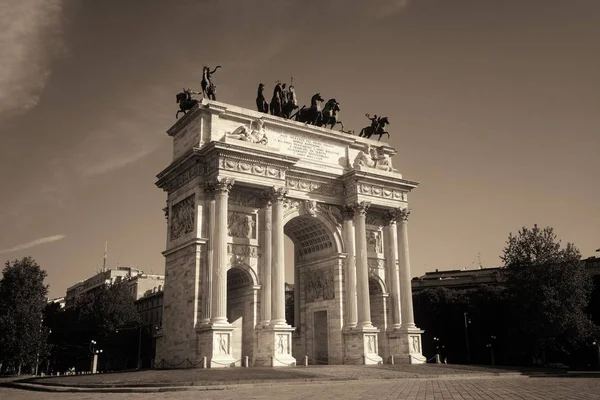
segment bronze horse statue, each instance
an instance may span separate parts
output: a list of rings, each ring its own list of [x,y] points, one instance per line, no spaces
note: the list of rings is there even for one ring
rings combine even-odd
[[[367,117],[372,120],[372,124],[369,126],[362,129],[359,134],[359,137],[369,138],[373,135],[379,135],[378,141],[380,141],[382,136],[386,133],[390,139],[390,134],[385,129],[386,125],[390,124],[388,117],[371,118],[367,113]]]
[[[273,96],[270,105],[270,114],[281,117],[282,116],[283,92],[282,84],[278,80],[273,91]]]
[[[304,106],[295,114],[296,121],[316,125],[322,117],[322,113],[320,103],[324,101],[320,93],[317,93],[311,97],[311,105],[309,109]]]
[[[176,119],[178,118],[178,114],[183,112],[184,114],[198,104],[198,100],[192,97],[193,94],[199,94],[199,92],[195,92],[188,88],[189,89],[183,89],[183,92],[178,93],[176,96],[176,102],[178,103],[180,110],[176,114]]]
[[[263,83],[260,83],[258,87],[256,102],[258,111],[260,112],[267,113],[269,112],[269,107],[268,103],[267,103],[263,93],[265,86]]]
[[[331,125],[329,129],[333,129],[336,124],[341,124],[343,130],[343,125],[341,121],[338,121],[337,116],[338,112],[340,111],[340,107],[338,102],[334,99],[328,100],[323,109],[321,119],[317,123],[318,126],[322,126],[327,127],[327,125]]]
[[[210,68],[206,66],[203,67],[203,75],[201,83],[202,91],[204,97],[212,100],[216,100],[216,85],[212,81],[212,74],[218,69],[222,67],[220,65],[210,72]]]

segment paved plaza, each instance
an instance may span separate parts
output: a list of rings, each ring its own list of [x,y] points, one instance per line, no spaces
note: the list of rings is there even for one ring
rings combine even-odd
[[[449,377],[427,378],[408,378],[393,380],[301,383],[289,383],[266,385],[243,385],[233,388],[213,388],[219,390],[198,390],[192,387],[187,391],[152,393],[52,393],[0,388],[0,399],[23,400],[40,400],[55,399],[68,400],[133,399],[137,400],[164,399],[195,399],[236,399],[317,399],[322,400],[343,398],[347,400],[358,399],[433,399],[535,399],[539,400],[556,399],[567,400],[574,399],[600,399],[600,379],[596,378],[541,377],[507,376],[490,377]]]

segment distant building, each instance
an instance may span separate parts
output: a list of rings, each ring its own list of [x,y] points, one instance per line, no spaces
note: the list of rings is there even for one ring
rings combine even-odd
[[[424,289],[440,287],[455,289],[467,289],[485,285],[496,285],[505,282],[508,271],[503,267],[494,267],[490,268],[482,268],[465,270],[449,270],[441,271],[437,269],[433,272],[427,272],[421,276],[413,278],[411,283],[413,292],[417,292]],[[590,257],[582,260],[586,266],[586,270],[593,276],[600,275],[600,258]]]
[[[148,326],[158,329],[162,326],[163,296],[162,286],[158,289],[148,292],[134,302],[140,315],[141,323]]]
[[[118,267],[114,269],[109,269],[99,272],[87,279],[79,282],[68,288],[65,297],[65,306],[68,308],[75,306],[78,298],[82,295],[88,293],[93,293],[106,285],[110,285],[122,281],[127,281],[131,295],[136,300],[142,297],[149,291],[156,291],[160,289],[164,286],[164,275],[145,274],[142,270],[129,267]]]
[[[48,299],[47,302],[49,304],[58,304],[60,309],[64,309],[66,304],[66,302],[65,297],[57,297],[59,298]]]

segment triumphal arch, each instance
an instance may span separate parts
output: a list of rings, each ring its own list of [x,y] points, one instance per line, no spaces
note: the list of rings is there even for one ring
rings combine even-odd
[[[245,365],[254,366],[289,366],[306,362],[339,364],[416,363],[422,363],[421,331],[414,325],[407,225],[409,215],[407,194],[419,183],[404,179],[391,162],[396,149],[380,142],[204,99],[167,131],[173,138],[173,162],[158,175],[157,185],[167,192],[167,231],[163,325],[157,336],[156,362],[164,366],[192,366],[221,367]],[[293,318],[286,319],[285,234],[294,242],[294,267]]]

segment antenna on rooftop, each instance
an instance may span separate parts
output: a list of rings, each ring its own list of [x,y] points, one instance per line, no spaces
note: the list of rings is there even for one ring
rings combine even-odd
[[[102,272],[106,272],[107,264],[107,240],[105,243],[105,248],[103,260],[103,265]]]
[[[478,260],[479,268],[482,269],[483,269],[483,267],[481,261],[481,254],[482,253],[478,252]]]

